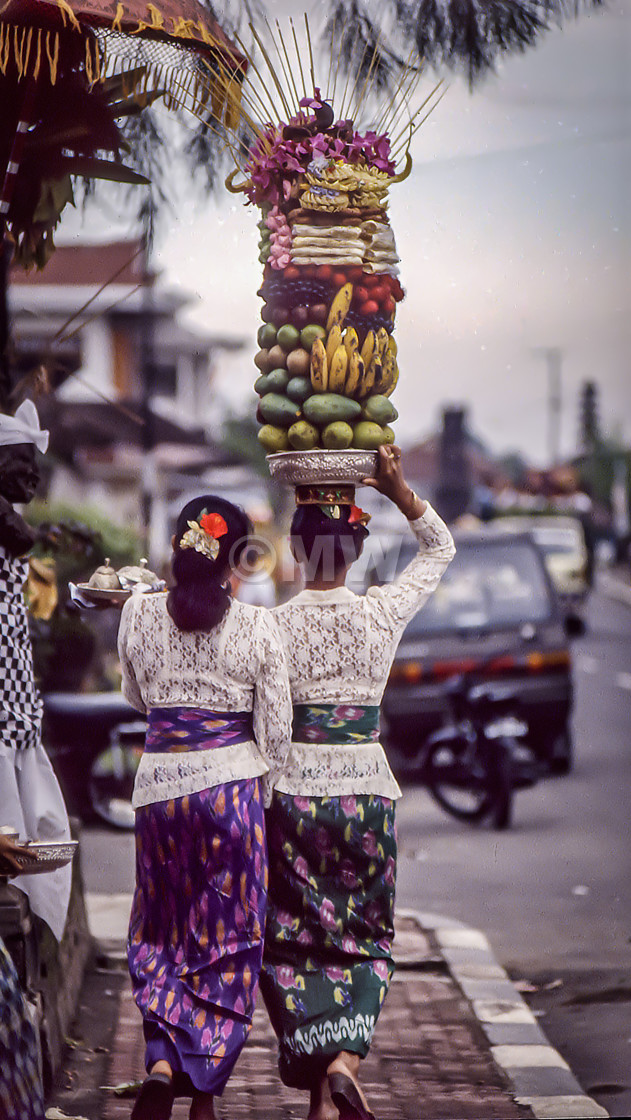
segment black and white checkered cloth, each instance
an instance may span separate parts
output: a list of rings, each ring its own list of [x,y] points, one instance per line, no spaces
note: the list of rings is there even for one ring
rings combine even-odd
[[[0,743],[7,747],[23,749],[36,745],[40,737],[42,713],[42,702],[35,685],[31,644],[28,627],[27,612],[23,592],[28,570],[28,561],[23,558],[12,558],[0,544]]]

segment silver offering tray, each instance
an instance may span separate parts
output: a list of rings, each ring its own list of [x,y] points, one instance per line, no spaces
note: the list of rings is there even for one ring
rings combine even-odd
[[[271,476],[275,481],[293,486],[325,483],[343,485],[359,485],[365,477],[376,477],[378,462],[378,452],[358,449],[336,450],[315,449],[306,451],[296,451],[276,453],[266,456]]]
[[[27,842],[23,845],[30,853],[37,855],[37,862],[33,863],[21,860],[18,853],[15,857],[22,865],[21,874],[28,874],[47,873],[62,867],[69,863],[72,859],[78,846],[78,841],[67,841],[35,841]]]
[[[99,602],[122,603],[128,599],[132,593],[131,589],[108,589],[98,588],[91,586],[87,583],[80,583],[76,586],[84,597],[95,602]]]

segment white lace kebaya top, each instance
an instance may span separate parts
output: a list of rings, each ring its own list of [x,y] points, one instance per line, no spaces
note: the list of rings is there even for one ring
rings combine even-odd
[[[379,706],[395,652],[406,625],[438,585],[456,550],[447,527],[428,503],[424,516],[409,522],[420,546],[417,555],[392,583],[371,589],[362,597],[345,587],[331,590],[305,590],[272,611],[280,629],[287,656],[292,697],[295,705],[342,705]],[[280,792],[311,797],[374,794],[393,799],[402,795],[380,743],[345,745],[292,742],[282,774],[276,777],[275,788]]]
[[[276,773],[284,761],[291,735],[292,712],[286,662],[277,626],[269,611],[233,600],[220,624],[210,632],[184,632],[178,629],[167,611],[167,593],[134,593],[123,607],[117,643],[122,671],[122,692],[131,705],[143,713],[153,708],[191,707],[221,712],[253,712],[254,740],[210,749],[175,753],[144,752],[137,773],[132,803],[134,808],[186,795],[230,781]],[[262,781],[267,802],[272,796],[268,779]]]

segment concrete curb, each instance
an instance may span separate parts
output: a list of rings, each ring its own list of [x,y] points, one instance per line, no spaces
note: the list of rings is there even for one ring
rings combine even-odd
[[[585,1093],[561,1055],[551,1046],[532,1013],[492,953],[491,946],[483,933],[464,924],[432,913],[398,910],[398,917],[414,919],[423,931],[435,941],[453,979],[469,1002],[490,1046],[494,1061],[507,1078],[516,1103],[528,1107],[540,1120],[593,1120],[611,1115]]]

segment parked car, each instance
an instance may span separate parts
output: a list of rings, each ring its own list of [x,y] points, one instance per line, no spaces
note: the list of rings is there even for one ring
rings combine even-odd
[[[569,617],[582,620],[584,607],[589,589],[588,571],[589,567],[588,555],[583,528],[580,521],[572,517],[560,515],[552,516],[499,517],[493,524],[497,531],[515,533],[529,532],[543,552],[544,561],[565,613]]]
[[[540,551],[529,535],[501,535],[485,531],[456,536],[457,553],[434,594],[408,625],[401,640],[383,698],[383,734],[398,769],[422,768],[425,740],[443,722],[447,709],[444,683],[456,673],[468,673],[481,682],[502,680],[518,698],[520,714],[528,725],[527,746],[556,773],[569,772],[572,764],[572,739],[570,721],[573,694],[569,642],[562,614]],[[366,585],[387,579],[405,567],[415,553],[415,543],[406,539],[398,545],[380,567],[380,580],[366,576]]]

